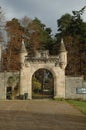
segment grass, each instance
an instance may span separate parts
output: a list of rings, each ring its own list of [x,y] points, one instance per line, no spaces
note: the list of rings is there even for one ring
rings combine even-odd
[[[67,100],[67,102],[71,104],[77,108],[78,109],[85,114],[86,114],[86,101],[82,101],[72,100]]]
[[[63,98],[55,98],[52,100],[59,101],[65,101],[65,99]]]

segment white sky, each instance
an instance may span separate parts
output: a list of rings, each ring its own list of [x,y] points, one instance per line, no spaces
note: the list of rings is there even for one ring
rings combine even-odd
[[[52,29],[53,33],[56,33],[57,29],[57,19],[58,19],[63,15],[66,13],[70,13],[71,15],[73,9],[74,10],[79,10],[84,6],[86,5],[86,0],[0,0],[0,5],[3,9],[5,13],[5,15],[7,19],[18,18],[20,19],[24,17],[25,16],[27,16],[33,19],[35,17],[39,18],[42,22],[43,23],[48,27],[50,27]],[[83,18],[86,22],[86,12],[85,10],[83,17]]]

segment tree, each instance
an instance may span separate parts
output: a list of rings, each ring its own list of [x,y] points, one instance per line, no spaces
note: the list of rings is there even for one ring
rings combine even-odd
[[[27,49],[29,56],[33,56],[35,55],[35,51],[38,49],[52,49],[53,40],[51,36],[51,30],[50,28],[46,28],[46,27],[40,20],[36,18],[33,20],[32,20],[29,18],[25,16],[22,20],[17,20],[19,19],[14,18],[10,21],[7,21],[6,25],[6,29],[8,37],[8,41],[5,51],[4,49],[3,58],[3,65],[4,70],[11,71],[20,70],[20,66],[19,53],[20,51],[22,38],[24,39],[25,43],[25,45]]]
[[[29,23],[33,22],[32,21],[29,17],[25,16],[20,20],[21,27],[22,26],[27,29],[27,28],[29,24]]]
[[[33,92],[35,92],[39,93],[41,90],[41,84],[34,76],[32,79],[32,86]]]
[[[39,70],[35,72],[33,76],[33,80],[31,81],[35,81],[37,82],[33,82],[33,88],[34,92],[38,92],[39,94],[46,95],[50,96],[53,95],[54,86],[52,85],[54,85],[54,81],[52,73],[48,70],[46,69],[39,69]],[[41,86],[42,87],[38,87],[40,85],[37,85],[38,83],[39,82]],[[37,91],[36,89],[36,85],[37,87]],[[47,92],[45,91],[48,90]]]
[[[8,35],[8,39],[9,39],[8,43],[3,55],[3,63],[4,69],[8,71],[12,71],[19,70],[20,68],[20,62],[19,57],[20,59],[19,54],[21,46],[22,37],[23,33],[23,28],[21,27],[19,22],[17,18],[16,20],[15,18],[13,19],[12,20],[7,22],[6,26],[6,30]]]
[[[3,32],[5,24],[5,21],[4,12],[0,6],[0,42],[3,42],[4,41]]]
[[[0,45],[2,49],[3,49],[3,48],[5,44],[5,35],[4,37],[5,31],[5,19],[4,12],[0,6]],[[0,59],[1,57],[0,61],[1,59],[0,67],[0,71],[2,71],[3,64],[2,63],[2,50],[1,52]]]
[[[10,98],[14,99],[17,95],[18,92],[19,94],[19,75],[13,75],[7,78],[9,79],[7,81],[8,87],[10,87],[12,91],[11,92],[9,96],[10,96]]]
[[[71,23],[69,28],[69,32],[70,34],[73,38],[75,42],[75,48],[74,46],[75,50],[75,51],[78,55],[77,54],[77,59],[75,63],[78,61],[77,66],[78,64],[78,69],[76,73],[82,75],[84,75],[85,77],[86,73],[86,59],[85,61],[86,53],[86,22],[83,22],[83,20],[81,16],[82,16],[85,10],[86,6],[81,9],[82,10],[76,11],[72,11],[73,14]]]
[[[30,34],[30,44],[35,44],[33,45],[34,49],[33,48],[34,51],[38,49],[49,49],[49,44],[51,44],[53,40],[52,41],[51,33],[51,29],[50,28],[46,28],[46,26],[37,18],[36,18],[31,22],[33,23],[29,24],[29,29],[33,32],[31,33]]]
[[[69,75],[78,75],[76,76],[82,75],[86,75],[85,73],[86,67],[86,59],[85,61],[86,53],[86,22],[83,22],[82,15],[83,14],[86,7],[83,7],[81,10],[77,11],[72,11],[73,15],[67,14],[63,15],[59,20],[57,20],[58,27],[58,31],[59,31],[56,35],[56,36],[58,40],[62,38],[60,37],[63,37],[64,41],[65,42],[68,53],[68,64],[66,70],[66,74]],[[83,57],[85,58],[82,58]]]
[[[63,36],[66,32],[67,33],[69,27],[72,19],[72,16],[69,14],[65,14],[64,16],[63,14],[61,18],[57,20],[58,27],[58,31],[60,31]]]

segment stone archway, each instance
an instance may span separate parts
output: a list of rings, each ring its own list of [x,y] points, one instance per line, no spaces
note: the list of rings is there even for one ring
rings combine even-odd
[[[53,93],[54,98],[65,98],[65,74],[66,58],[66,52],[62,52],[59,56],[49,56],[49,55],[48,51],[37,51],[35,56],[33,57],[29,57],[27,56],[25,60],[25,58],[26,52],[23,53],[24,50],[22,50],[21,59],[22,63],[22,67],[20,73],[20,95],[24,95],[26,94],[28,95],[28,99],[32,99],[32,77],[36,71],[42,68],[44,68],[50,71],[52,74],[54,78],[54,95]],[[62,61],[60,60],[64,60],[64,62]],[[42,56],[41,54],[42,52]]]
[[[53,65],[55,64],[53,63],[49,65],[48,63],[40,64],[39,64],[35,62],[36,63],[31,62],[29,65],[29,67],[24,67],[21,72],[20,75],[20,95],[25,95],[23,94],[28,93],[28,99],[32,99],[32,77],[35,72],[39,69],[41,68],[45,68],[49,70],[53,75],[54,79],[54,98],[65,98],[65,74],[64,70],[60,69],[60,68],[58,65],[57,67]]]
[[[49,98],[53,98],[54,96],[54,79],[53,75],[48,69],[42,68],[38,70],[32,75],[32,98],[35,99],[39,99],[42,98],[40,99]]]

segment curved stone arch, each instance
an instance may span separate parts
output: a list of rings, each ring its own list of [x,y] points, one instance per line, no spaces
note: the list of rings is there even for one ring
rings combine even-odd
[[[44,69],[49,70],[52,74],[55,80],[56,78],[56,74],[54,70],[50,67],[44,66],[45,67],[41,66],[43,67],[38,67],[35,69],[34,70],[32,74],[33,75],[36,71],[40,69]]]
[[[31,76],[31,91],[32,89],[32,78],[35,72],[39,70],[40,69],[45,69],[49,71],[49,73],[50,71],[52,75],[54,80],[54,97],[56,95],[56,91],[57,85],[56,87],[57,82],[56,84],[57,81],[58,83],[57,78],[55,71],[49,66],[49,67],[44,65],[44,67],[42,66],[43,67],[38,67],[35,69],[34,70]],[[32,96],[32,90],[31,92],[31,98]]]
[[[24,66],[22,70],[21,69],[20,78],[20,95],[24,95],[24,93],[28,93],[28,99],[32,99],[32,77],[34,73],[38,70],[43,68],[48,70],[52,73],[54,80],[54,98],[65,98],[65,70],[61,69],[60,66],[55,66],[55,65],[53,62],[52,64],[46,63],[42,63],[38,64],[37,62],[35,63],[31,62],[29,67]]]

